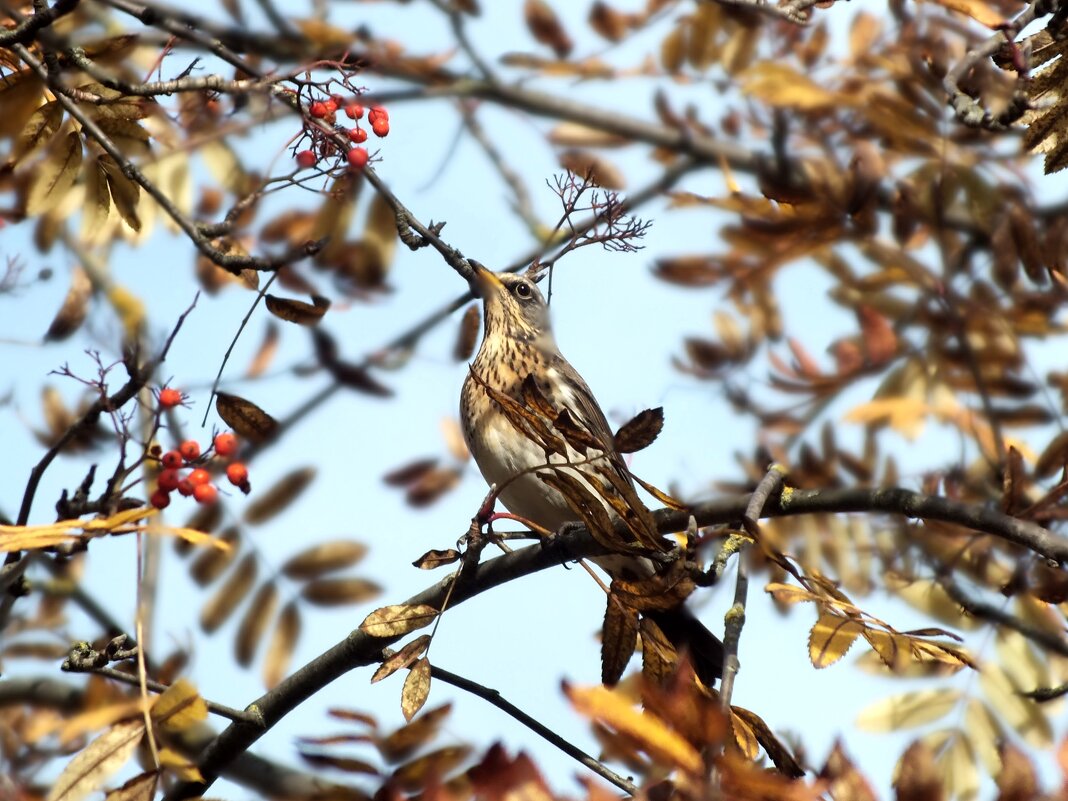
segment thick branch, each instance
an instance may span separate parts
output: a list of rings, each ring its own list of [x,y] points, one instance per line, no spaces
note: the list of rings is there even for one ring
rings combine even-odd
[[[854,490],[815,491],[785,490],[766,504],[763,513],[768,516],[845,512],[881,512],[961,524],[1023,546],[1058,562],[1068,561],[1068,542],[1035,524],[1009,517],[991,509],[981,509],[958,502],[899,489],[881,490],[858,489]],[[383,650],[402,637],[371,637],[358,629],[253,702],[262,716],[263,727],[234,722],[205,749],[197,764],[207,783],[182,783],[167,795],[168,801],[201,795],[227,766],[298,705],[349,670],[381,662]],[[563,553],[570,559],[608,553],[581,527],[558,536],[550,547],[540,544],[517,550],[478,565],[468,580],[452,589],[448,604],[451,608],[501,584],[559,564]],[[739,521],[752,501],[749,496],[736,499],[706,503],[682,510],[660,510],[654,514],[660,532],[683,531],[691,514],[703,526]],[[408,605],[425,604],[440,609],[453,583],[450,576],[404,602]]]

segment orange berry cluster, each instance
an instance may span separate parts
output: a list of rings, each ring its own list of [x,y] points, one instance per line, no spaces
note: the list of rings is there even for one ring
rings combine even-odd
[[[224,460],[236,455],[239,448],[238,438],[231,431],[216,434],[211,445],[204,453],[196,440],[187,440],[180,443],[177,448],[164,452],[157,444],[152,447],[150,454],[158,459],[161,469],[157,478],[157,487],[148,500],[152,506],[162,510],[170,504],[171,493],[176,491],[183,497],[193,497],[196,502],[207,506],[218,501],[219,491],[210,472],[212,454]],[[239,461],[230,461],[225,470],[226,476],[230,483],[246,494],[250,493],[249,473],[245,464]],[[182,402],[183,396],[177,389],[165,388],[159,392],[159,405],[161,409],[173,408]]]
[[[354,170],[361,170],[368,162],[370,157],[367,149],[359,145],[368,139],[367,131],[361,127],[358,121],[364,118],[365,107],[354,100],[348,101],[336,94],[325,99],[312,102],[308,107],[308,112],[311,117],[336,126],[337,112],[342,109],[347,117],[356,122],[355,126],[347,129],[341,128],[355,145],[345,153],[346,162]],[[385,137],[389,134],[390,126],[388,111],[382,106],[374,106],[366,110],[367,121],[376,137]],[[309,169],[317,164],[320,157],[313,149],[303,149],[294,154],[299,169]]]

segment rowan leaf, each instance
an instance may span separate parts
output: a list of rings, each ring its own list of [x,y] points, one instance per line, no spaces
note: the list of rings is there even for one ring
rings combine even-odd
[[[200,614],[200,626],[206,632],[211,633],[224,623],[237,608],[254,586],[258,570],[258,562],[255,553],[248,553],[203,607]]]
[[[145,730],[144,720],[138,719],[117,724],[102,734],[71,759],[53,784],[46,797],[46,801],[78,801],[97,790],[122,768],[133,754]]]
[[[234,644],[235,648],[235,659],[239,665],[246,667],[251,664],[268,625],[274,617],[278,604],[278,589],[275,581],[269,580],[262,584],[245,611],[238,629]]]
[[[410,605],[400,604],[379,608],[366,617],[358,628],[369,635],[377,637],[398,637],[431,624],[441,613],[433,607],[425,604]]]
[[[372,684],[382,680],[391,675],[398,670],[409,667],[414,661],[420,657],[430,644],[432,638],[428,635],[421,635],[408,643],[395,653],[384,660],[376,670],[371,679]]]
[[[427,552],[412,563],[415,567],[425,570],[434,569],[454,563],[460,559],[462,555],[457,549],[451,549],[439,550],[435,549]]]
[[[465,310],[461,320],[453,350],[453,357],[457,362],[469,360],[473,354],[479,332],[480,320],[480,305],[476,303],[468,306]]]
[[[814,667],[821,669],[832,665],[843,657],[856,639],[865,629],[863,622],[855,618],[847,617],[828,612],[822,611],[809,636],[809,658]]]
[[[265,299],[265,304],[269,312],[282,320],[306,326],[317,325],[330,307],[330,301],[322,296],[313,296],[312,303],[266,294]]]
[[[410,722],[423,707],[428,697],[431,684],[431,664],[427,658],[423,657],[418,660],[410,670],[403,685],[401,697],[401,709],[406,721]]]
[[[620,427],[615,434],[614,439],[616,449],[621,453],[633,453],[648,447],[657,437],[663,428],[664,418],[662,406],[657,408],[644,410]]]
[[[216,410],[224,422],[239,435],[254,443],[262,443],[267,441],[277,432],[278,422],[253,402],[237,396],[221,392],[216,394]]]
[[[310,466],[295,469],[286,474],[264,491],[245,509],[244,520],[252,525],[261,525],[283,511],[307,488],[316,475],[316,469]]]
[[[64,115],[64,109],[57,99],[45,103],[37,108],[31,115],[18,135],[16,142],[11,155],[12,160],[16,162],[31,154],[39,148],[49,143],[62,126]]]
[[[283,609],[277,620],[264,660],[263,669],[263,679],[266,687],[273,688],[285,677],[301,632],[302,625],[299,607],[296,601],[291,601]]]
[[[183,678],[175,681],[156,700],[151,709],[150,714],[155,725],[165,732],[172,733],[181,732],[206,719],[208,714],[208,708],[193,684]]]
[[[301,597],[313,604],[321,606],[334,606],[358,603],[372,599],[381,594],[382,588],[377,584],[367,579],[355,578],[320,578],[309,581],[301,588]]]
[[[879,732],[887,732],[916,727],[938,720],[956,709],[962,697],[961,691],[949,688],[909,692],[882,699],[870,705],[860,712],[855,724],[864,731]]]
[[[158,771],[147,771],[134,776],[120,787],[106,794],[105,801],[152,801],[155,795],[159,777]]]
[[[451,704],[448,703],[427,711],[413,721],[375,742],[376,746],[384,759],[392,765],[400,762],[431,741],[436,735],[445,719],[451,711]]]
[[[608,686],[613,686],[619,681],[636,647],[639,628],[639,616],[637,610],[624,604],[616,595],[610,592],[607,596],[607,607],[602,632],[601,654],[602,672],[602,683]]]
[[[83,148],[80,135],[74,131],[57,139],[44,158],[33,170],[27,192],[25,211],[27,216],[37,216],[53,209],[63,200],[74,185],[82,166]]]
[[[359,562],[367,554],[367,546],[362,543],[347,539],[326,542],[311,546],[288,559],[281,568],[283,574],[292,579],[303,580],[317,578],[324,574],[349,567]]]

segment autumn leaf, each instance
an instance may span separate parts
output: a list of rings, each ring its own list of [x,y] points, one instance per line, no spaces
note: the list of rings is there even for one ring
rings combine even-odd
[[[811,630],[809,638],[809,659],[815,668],[824,668],[833,664],[843,657],[857,638],[866,628],[860,620],[822,611],[817,621]]]
[[[425,704],[429,694],[431,682],[431,664],[427,658],[423,657],[416,662],[410,670],[403,686],[401,698],[401,709],[406,721],[410,722]]]
[[[309,326],[318,324],[329,308],[330,300],[320,296],[314,296],[311,304],[298,300],[278,297],[267,293],[265,297],[265,304],[269,312],[283,320],[301,325]]]
[[[55,208],[72,188],[78,176],[82,162],[83,150],[80,135],[75,132],[71,132],[57,140],[44,159],[33,171],[27,193],[25,213],[29,216],[37,216]]]
[[[138,719],[117,724],[92,741],[68,763],[47,794],[46,801],[78,801],[97,790],[122,768],[133,754],[145,730],[144,720]]]
[[[428,635],[421,635],[408,643],[395,653],[385,659],[372,676],[371,683],[375,683],[388,677],[398,670],[409,667],[415,660],[419,658],[428,647],[432,638]]]
[[[187,679],[178,679],[157,698],[151,709],[151,717],[154,723],[164,731],[174,733],[188,729],[207,718],[208,708],[194,686]]]
[[[648,447],[656,439],[663,427],[664,419],[662,406],[657,408],[644,410],[620,427],[617,431],[614,438],[616,449],[621,453],[633,453]]]
[[[396,637],[427,626],[435,620],[440,613],[436,608],[424,604],[412,605],[401,604],[383,607],[374,611],[360,624],[359,629],[372,636],[379,637]]]
[[[225,423],[239,435],[255,443],[265,442],[273,436],[278,426],[277,421],[258,406],[250,401],[237,396],[219,392],[216,396],[216,410]]]

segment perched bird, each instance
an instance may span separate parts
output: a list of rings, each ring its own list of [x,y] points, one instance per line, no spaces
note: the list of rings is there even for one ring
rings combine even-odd
[[[509,511],[553,532],[570,521],[584,522],[596,539],[614,554],[593,559],[615,579],[635,582],[654,577],[654,561],[641,554],[669,551],[670,545],[657,531],[653,517],[637,495],[629,472],[615,445],[613,434],[604,414],[585,381],[558,350],[551,328],[548,307],[542,293],[529,277],[506,273],[494,273],[472,260],[474,286],[484,305],[484,337],[461,392],[461,423],[467,445],[486,481],[497,487],[499,499]],[[676,650],[689,652],[698,675],[709,687],[721,673],[722,645],[681,603],[673,608],[649,610],[642,613],[654,621]]]

